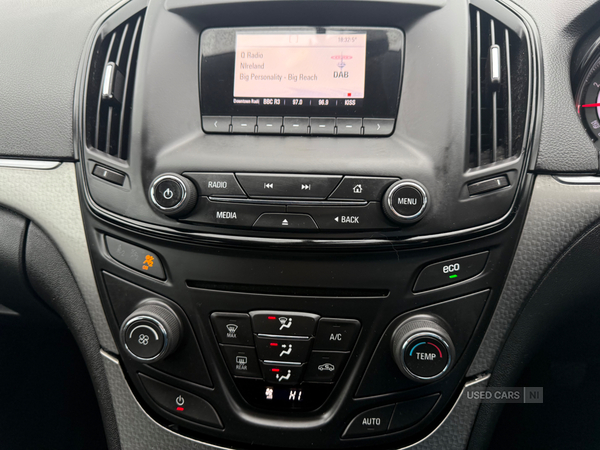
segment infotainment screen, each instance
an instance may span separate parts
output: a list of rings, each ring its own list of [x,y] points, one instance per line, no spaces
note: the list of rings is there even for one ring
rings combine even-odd
[[[261,130],[280,132],[285,135],[291,130],[306,130],[305,124],[307,119],[314,132],[318,131],[313,124],[324,130],[322,134],[365,133],[367,121],[376,133],[384,133],[383,124],[388,135],[393,128],[398,111],[403,59],[403,32],[394,28],[318,27],[270,27],[266,28],[217,28],[205,30],[201,35],[200,48],[200,93],[203,127],[206,132],[261,132],[260,122],[265,126]],[[293,118],[295,123],[284,130],[286,118]],[[226,117],[250,119],[232,119],[231,128],[227,128]],[[372,122],[371,118],[386,119],[386,122]],[[260,118],[274,118],[267,124]]]
[[[253,34],[236,32],[234,85],[234,103],[245,103],[255,98],[293,99],[296,104],[315,99],[331,100],[338,99],[364,99],[365,89],[366,59],[367,33],[344,34]]]

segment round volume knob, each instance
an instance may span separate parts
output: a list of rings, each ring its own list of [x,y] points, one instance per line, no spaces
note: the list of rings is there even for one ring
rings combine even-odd
[[[177,347],[181,333],[181,323],[175,312],[167,305],[157,300],[151,300],[139,308],[126,318],[121,327],[121,340],[124,346],[133,358],[144,363],[160,361],[173,352]]]
[[[417,182],[412,180],[401,180],[391,185],[387,190],[382,201],[384,211],[388,218],[397,223],[412,223],[421,219],[428,207],[429,200],[427,191],[424,186]]]
[[[191,211],[196,204],[197,196],[197,191],[194,185],[189,179],[174,173],[166,173],[155,178],[150,186],[149,194],[152,206],[163,214],[172,217],[180,217],[185,215]]]
[[[404,375],[413,380],[421,382],[430,382],[442,378],[449,370],[454,360],[454,347],[449,335],[439,323],[429,316],[417,316],[402,323],[393,334],[391,343],[394,360]]]

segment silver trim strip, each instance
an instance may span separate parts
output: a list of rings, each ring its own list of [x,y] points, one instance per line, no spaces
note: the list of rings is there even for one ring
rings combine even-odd
[[[118,359],[114,356],[107,352],[103,349],[100,349],[100,352],[101,356],[102,356],[109,361],[117,365],[120,365],[120,363]]]
[[[368,205],[369,202],[365,201],[349,201],[327,200],[297,200],[275,199],[269,199],[241,198],[208,196],[209,200],[217,202],[243,203],[256,204],[278,204],[293,205],[316,206],[350,206],[359,207]]]
[[[48,170],[56,168],[62,164],[62,162],[58,161],[32,160],[8,159],[0,159],[0,167],[19,168],[23,169],[27,169]]]
[[[556,180],[562,183],[572,185],[595,185],[600,184],[600,176],[584,176],[578,175],[580,176],[574,175],[576,176],[553,176]]]
[[[0,315],[17,316],[21,315],[17,312],[9,308],[2,304],[0,304]]]
[[[303,364],[300,362],[278,361],[270,360],[266,360],[262,362],[266,363],[264,364],[275,365],[279,365],[296,366],[300,366]]]
[[[258,333],[257,336],[260,337],[274,339],[281,339],[300,340],[307,341],[311,338],[307,336],[296,336],[282,335],[262,334]]]
[[[500,47],[497,45],[492,45],[490,48],[490,67],[491,83],[499,83],[501,75],[500,64]]]

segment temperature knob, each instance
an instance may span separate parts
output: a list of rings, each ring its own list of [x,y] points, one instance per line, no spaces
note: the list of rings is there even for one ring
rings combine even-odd
[[[449,335],[435,318],[428,316],[415,316],[402,323],[393,334],[391,343],[394,360],[404,375],[413,380],[421,382],[430,382],[442,378],[449,370],[454,361],[454,347]]]
[[[157,300],[149,300],[125,319],[121,327],[121,341],[132,358],[144,363],[160,361],[173,352],[177,347],[181,333],[181,323],[176,313],[166,304]]]

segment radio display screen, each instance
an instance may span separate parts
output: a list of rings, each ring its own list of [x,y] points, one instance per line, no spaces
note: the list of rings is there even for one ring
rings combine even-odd
[[[365,94],[366,53],[367,39],[366,33],[346,34],[251,34],[237,32],[236,39],[233,103],[243,103],[255,98],[289,99],[298,104],[315,99],[324,101],[338,99],[363,99]]]
[[[204,30],[200,42],[200,94],[202,115],[247,116],[344,117],[396,118],[398,109],[403,56],[404,34],[397,28],[317,27],[261,27],[257,28],[216,28]]]

